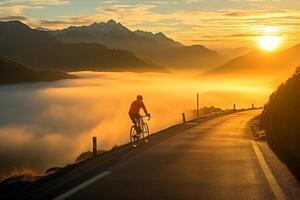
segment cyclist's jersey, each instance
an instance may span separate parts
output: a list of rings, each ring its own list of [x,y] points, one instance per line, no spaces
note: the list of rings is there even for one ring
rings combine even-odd
[[[144,101],[136,100],[133,102],[132,103],[130,107],[129,114],[139,114],[141,108],[142,108],[146,115],[147,114],[148,114],[147,110],[143,102]]]

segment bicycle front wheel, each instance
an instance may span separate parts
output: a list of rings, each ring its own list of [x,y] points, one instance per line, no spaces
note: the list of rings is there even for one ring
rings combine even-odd
[[[139,138],[137,134],[136,130],[134,126],[132,126],[130,130],[130,140],[133,147],[137,147],[137,146],[139,142]]]

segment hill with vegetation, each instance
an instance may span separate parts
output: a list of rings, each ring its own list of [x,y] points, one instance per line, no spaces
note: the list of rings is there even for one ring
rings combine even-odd
[[[297,176],[300,178],[300,134],[300,105],[299,101],[300,97],[300,69],[298,69],[296,73],[289,79],[277,89],[277,91],[272,94],[269,100],[269,102],[265,107],[263,113],[261,117],[261,127],[266,131],[267,140],[270,145],[279,156],[282,160],[286,161],[289,166],[295,171]]]

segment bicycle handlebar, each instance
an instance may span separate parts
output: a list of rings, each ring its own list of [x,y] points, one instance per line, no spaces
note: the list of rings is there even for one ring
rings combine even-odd
[[[147,115],[145,116],[141,116],[141,118],[147,118],[148,117],[148,119],[149,121],[151,117],[150,113],[148,116]]]

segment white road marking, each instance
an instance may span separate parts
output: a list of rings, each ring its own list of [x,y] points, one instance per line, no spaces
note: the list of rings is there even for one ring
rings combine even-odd
[[[53,199],[56,200],[63,200],[67,198],[80,190],[88,186],[93,183],[102,178],[110,173],[110,171],[106,171],[90,179],[83,183],[68,191]]]
[[[283,192],[281,188],[271,171],[267,164],[261,151],[257,145],[256,142],[252,141],[251,140],[252,146],[253,148],[259,161],[261,167],[264,173],[271,188],[277,200],[286,200],[285,194]]]

